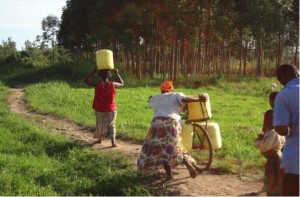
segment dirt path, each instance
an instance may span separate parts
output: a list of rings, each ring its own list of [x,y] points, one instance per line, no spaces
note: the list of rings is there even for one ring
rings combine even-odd
[[[194,179],[190,179],[188,172],[185,168],[180,166],[173,170],[175,180],[168,182],[158,182],[154,185],[159,189],[167,189],[170,193],[170,195],[183,196],[258,196],[265,196],[265,192],[259,192],[263,185],[260,175],[246,176],[227,174],[221,174],[211,171],[200,174]],[[129,157],[131,158],[132,162],[135,162],[140,152],[141,145],[117,139],[118,147],[116,148],[111,148],[110,140],[103,140],[101,144],[91,145],[96,140],[92,138],[93,129],[76,124],[67,120],[50,115],[46,115],[38,113],[28,108],[25,99],[25,93],[23,87],[19,87],[11,89],[11,93],[8,102],[9,107],[12,112],[19,114],[35,124],[50,132],[58,133],[66,136],[80,143],[90,144],[92,149],[102,151],[112,150],[112,149],[121,151]]]

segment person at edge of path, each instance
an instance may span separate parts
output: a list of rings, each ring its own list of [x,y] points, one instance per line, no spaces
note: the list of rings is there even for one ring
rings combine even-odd
[[[280,135],[286,136],[286,142],[284,146],[283,151],[281,166],[282,182],[282,191],[281,196],[299,196],[299,86],[299,71],[297,67],[293,65],[289,64],[283,64],[278,67],[276,72],[277,78],[280,83],[284,86],[280,92],[277,95],[275,99],[273,121],[273,125],[276,132]]]
[[[166,181],[173,180],[172,167],[183,163],[187,168],[192,178],[197,177],[196,166],[192,164],[196,162],[189,153],[183,146],[180,135],[181,129],[181,121],[180,112],[187,102],[207,101],[207,97],[195,98],[188,97],[181,93],[173,92],[173,86],[172,81],[165,81],[160,85],[161,94],[149,97],[149,106],[154,109],[154,114],[150,129],[141,150],[141,152],[137,161],[137,166],[139,171],[153,175],[163,167],[167,173]]]
[[[259,134],[258,138],[255,139],[254,144],[257,148],[259,148],[262,154],[267,160],[265,166],[265,190],[268,196],[279,196],[281,193],[281,184],[280,165],[282,153],[282,148],[285,142],[285,136],[281,136],[274,131],[273,126],[273,109],[269,109],[264,114],[264,118],[262,130],[263,133]],[[272,92],[269,96],[269,101],[272,108],[273,108],[274,104],[274,100],[277,92]]]
[[[93,103],[93,109],[95,110],[96,124],[96,130],[93,138],[99,139],[95,143],[101,143],[101,138],[110,136],[112,147],[116,147],[116,129],[115,125],[117,114],[117,106],[115,101],[115,97],[116,93],[115,87],[123,87],[124,84],[123,80],[119,74],[118,69],[114,69],[119,82],[108,81],[111,76],[111,71],[106,69],[104,70],[99,70],[95,69],[85,77],[84,81],[87,85],[95,88],[94,98]],[[101,80],[92,80],[92,78],[97,73]]]

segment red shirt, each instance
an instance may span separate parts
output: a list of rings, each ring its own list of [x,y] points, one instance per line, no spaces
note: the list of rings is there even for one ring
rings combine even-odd
[[[96,85],[94,97],[93,106],[94,110],[100,112],[108,112],[117,111],[115,100],[116,91],[114,87],[113,82],[108,82],[106,88],[102,82],[98,82]]]

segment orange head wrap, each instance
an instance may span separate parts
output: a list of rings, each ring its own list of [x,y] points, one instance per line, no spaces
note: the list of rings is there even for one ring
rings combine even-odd
[[[162,82],[160,87],[162,92],[172,92],[173,90],[173,86],[172,81],[166,81]]]

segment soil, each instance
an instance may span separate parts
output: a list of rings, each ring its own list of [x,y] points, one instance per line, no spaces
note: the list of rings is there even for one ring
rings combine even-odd
[[[163,190],[168,192],[169,196],[266,196],[266,194],[263,190],[263,184],[262,175],[258,174],[246,175],[237,174],[221,173],[213,169],[200,174],[194,179],[190,178],[188,171],[184,166],[177,166],[173,171],[174,179],[165,183],[163,179],[154,181],[149,179],[147,183],[158,190],[157,196]],[[101,144],[94,144],[95,140],[93,137],[93,128],[86,127],[67,120],[52,115],[39,113],[29,108],[26,101],[25,96],[24,85],[11,89],[10,95],[8,101],[8,105],[11,111],[18,114],[47,131],[61,134],[81,144],[87,144],[96,151],[101,151],[116,150],[120,151],[130,158],[130,160],[134,165],[141,149],[141,144],[136,144],[129,141],[125,141],[117,138],[117,143],[118,147],[112,149],[110,140],[104,139]]]

